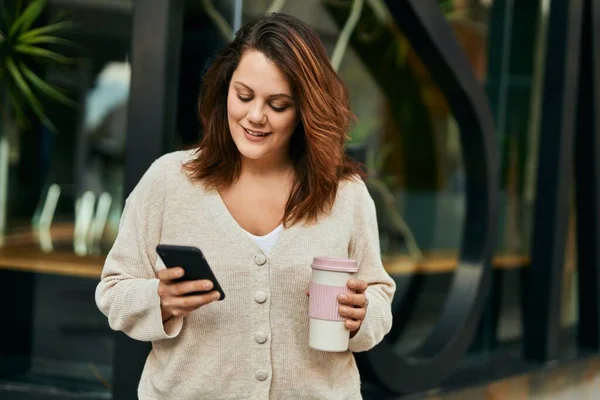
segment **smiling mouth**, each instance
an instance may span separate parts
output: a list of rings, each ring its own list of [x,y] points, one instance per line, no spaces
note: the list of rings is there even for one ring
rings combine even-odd
[[[270,135],[270,132],[263,132],[250,130],[246,128],[242,127],[249,135],[256,137],[264,137]]]

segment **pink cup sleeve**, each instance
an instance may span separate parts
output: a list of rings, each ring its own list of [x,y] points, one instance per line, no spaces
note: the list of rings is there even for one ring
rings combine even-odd
[[[337,299],[337,295],[344,293],[350,293],[348,286],[336,286],[320,284],[311,282],[309,288],[310,295],[309,300],[309,317],[322,320],[339,321],[344,321],[345,319],[339,315],[339,303]]]

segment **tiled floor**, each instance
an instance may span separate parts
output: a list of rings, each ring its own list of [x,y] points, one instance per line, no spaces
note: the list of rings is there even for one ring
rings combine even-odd
[[[432,396],[426,398],[430,400],[560,400],[593,400],[600,399],[600,359],[595,358],[590,360],[572,363],[538,372],[507,379],[482,386],[440,396]]]

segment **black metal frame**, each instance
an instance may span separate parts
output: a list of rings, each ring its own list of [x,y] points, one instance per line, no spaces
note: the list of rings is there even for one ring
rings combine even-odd
[[[524,337],[524,356],[530,360],[546,361],[558,358],[560,350],[560,324],[561,286],[563,274],[565,243],[568,223],[570,192],[570,176],[573,158],[573,135],[576,113],[577,93],[581,32],[584,5],[583,0],[552,0],[550,6],[549,24],[546,38],[546,53],[542,99],[541,121],[532,246],[532,263],[529,274],[528,296],[525,300]]]
[[[127,196],[153,161],[165,153],[168,148],[174,132],[177,102],[179,56],[180,52],[183,20],[183,0],[144,0],[135,3],[133,18],[132,51],[132,73],[128,115],[128,131],[126,145],[125,191]]]
[[[361,358],[361,365],[368,367],[377,381],[388,389],[397,394],[421,391],[435,386],[448,377],[470,345],[487,299],[491,281],[491,267],[490,260],[494,245],[498,178],[496,146],[492,118],[487,99],[475,78],[467,59],[456,40],[436,1],[432,0],[387,0],[386,3],[397,24],[410,41],[413,48],[428,68],[431,75],[446,96],[460,129],[460,135],[467,178],[467,214],[458,267],[446,302],[437,323],[423,344],[411,354],[400,356],[394,352],[393,343],[388,338]]]
[[[600,152],[600,114],[598,110],[600,103],[600,0],[586,0],[584,15],[583,36],[581,43],[578,108],[575,144],[575,175],[577,220],[579,321],[578,342],[580,347],[596,350],[600,350],[600,244]]]
[[[179,62],[183,21],[184,0],[144,0],[135,2],[133,19],[132,74],[128,114],[128,132],[126,142],[125,185],[125,196],[129,195],[152,162],[169,150],[175,127],[176,116]],[[121,333],[115,333],[115,350],[113,374],[113,400],[128,400],[137,398],[137,389],[144,363],[150,348],[149,344],[133,340]]]

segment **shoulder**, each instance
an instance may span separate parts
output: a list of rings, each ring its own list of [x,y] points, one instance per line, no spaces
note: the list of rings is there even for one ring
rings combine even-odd
[[[162,179],[170,176],[177,175],[183,172],[183,166],[197,156],[197,151],[193,149],[191,150],[183,150],[172,152],[165,154],[154,161],[146,173],[149,177],[156,179]]]
[[[367,185],[362,179],[361,177],[356,175],[342,180],[339,184],[334,207],[338,212],[347,217],[353,216],[355,220],[365,218],[366,215],[374,214],[375,210],[375,206]]]
[[[139,183],[139,185],[150,185],[173,182],[178,182],[188,177],[183,167],[185,164],[197,157],[197,152],[194,148],[193,150],[184,150],[176,151],[164,154],[153,162],[144,174]]]
[[[354,175],[339,182],[338,191],[336,202],[339,201],[346,203],[350,203],[355,206],[359,205],[364,202],[373,203],[366,184],[359,175]]]
[[[365,182],[358,176],[353,176],[340,182],[334,206],[334,215],[351,224],[352,236],[355,244],[362,243],[377,234],[377,214],[375,204],[369,189],[369,182]]]

